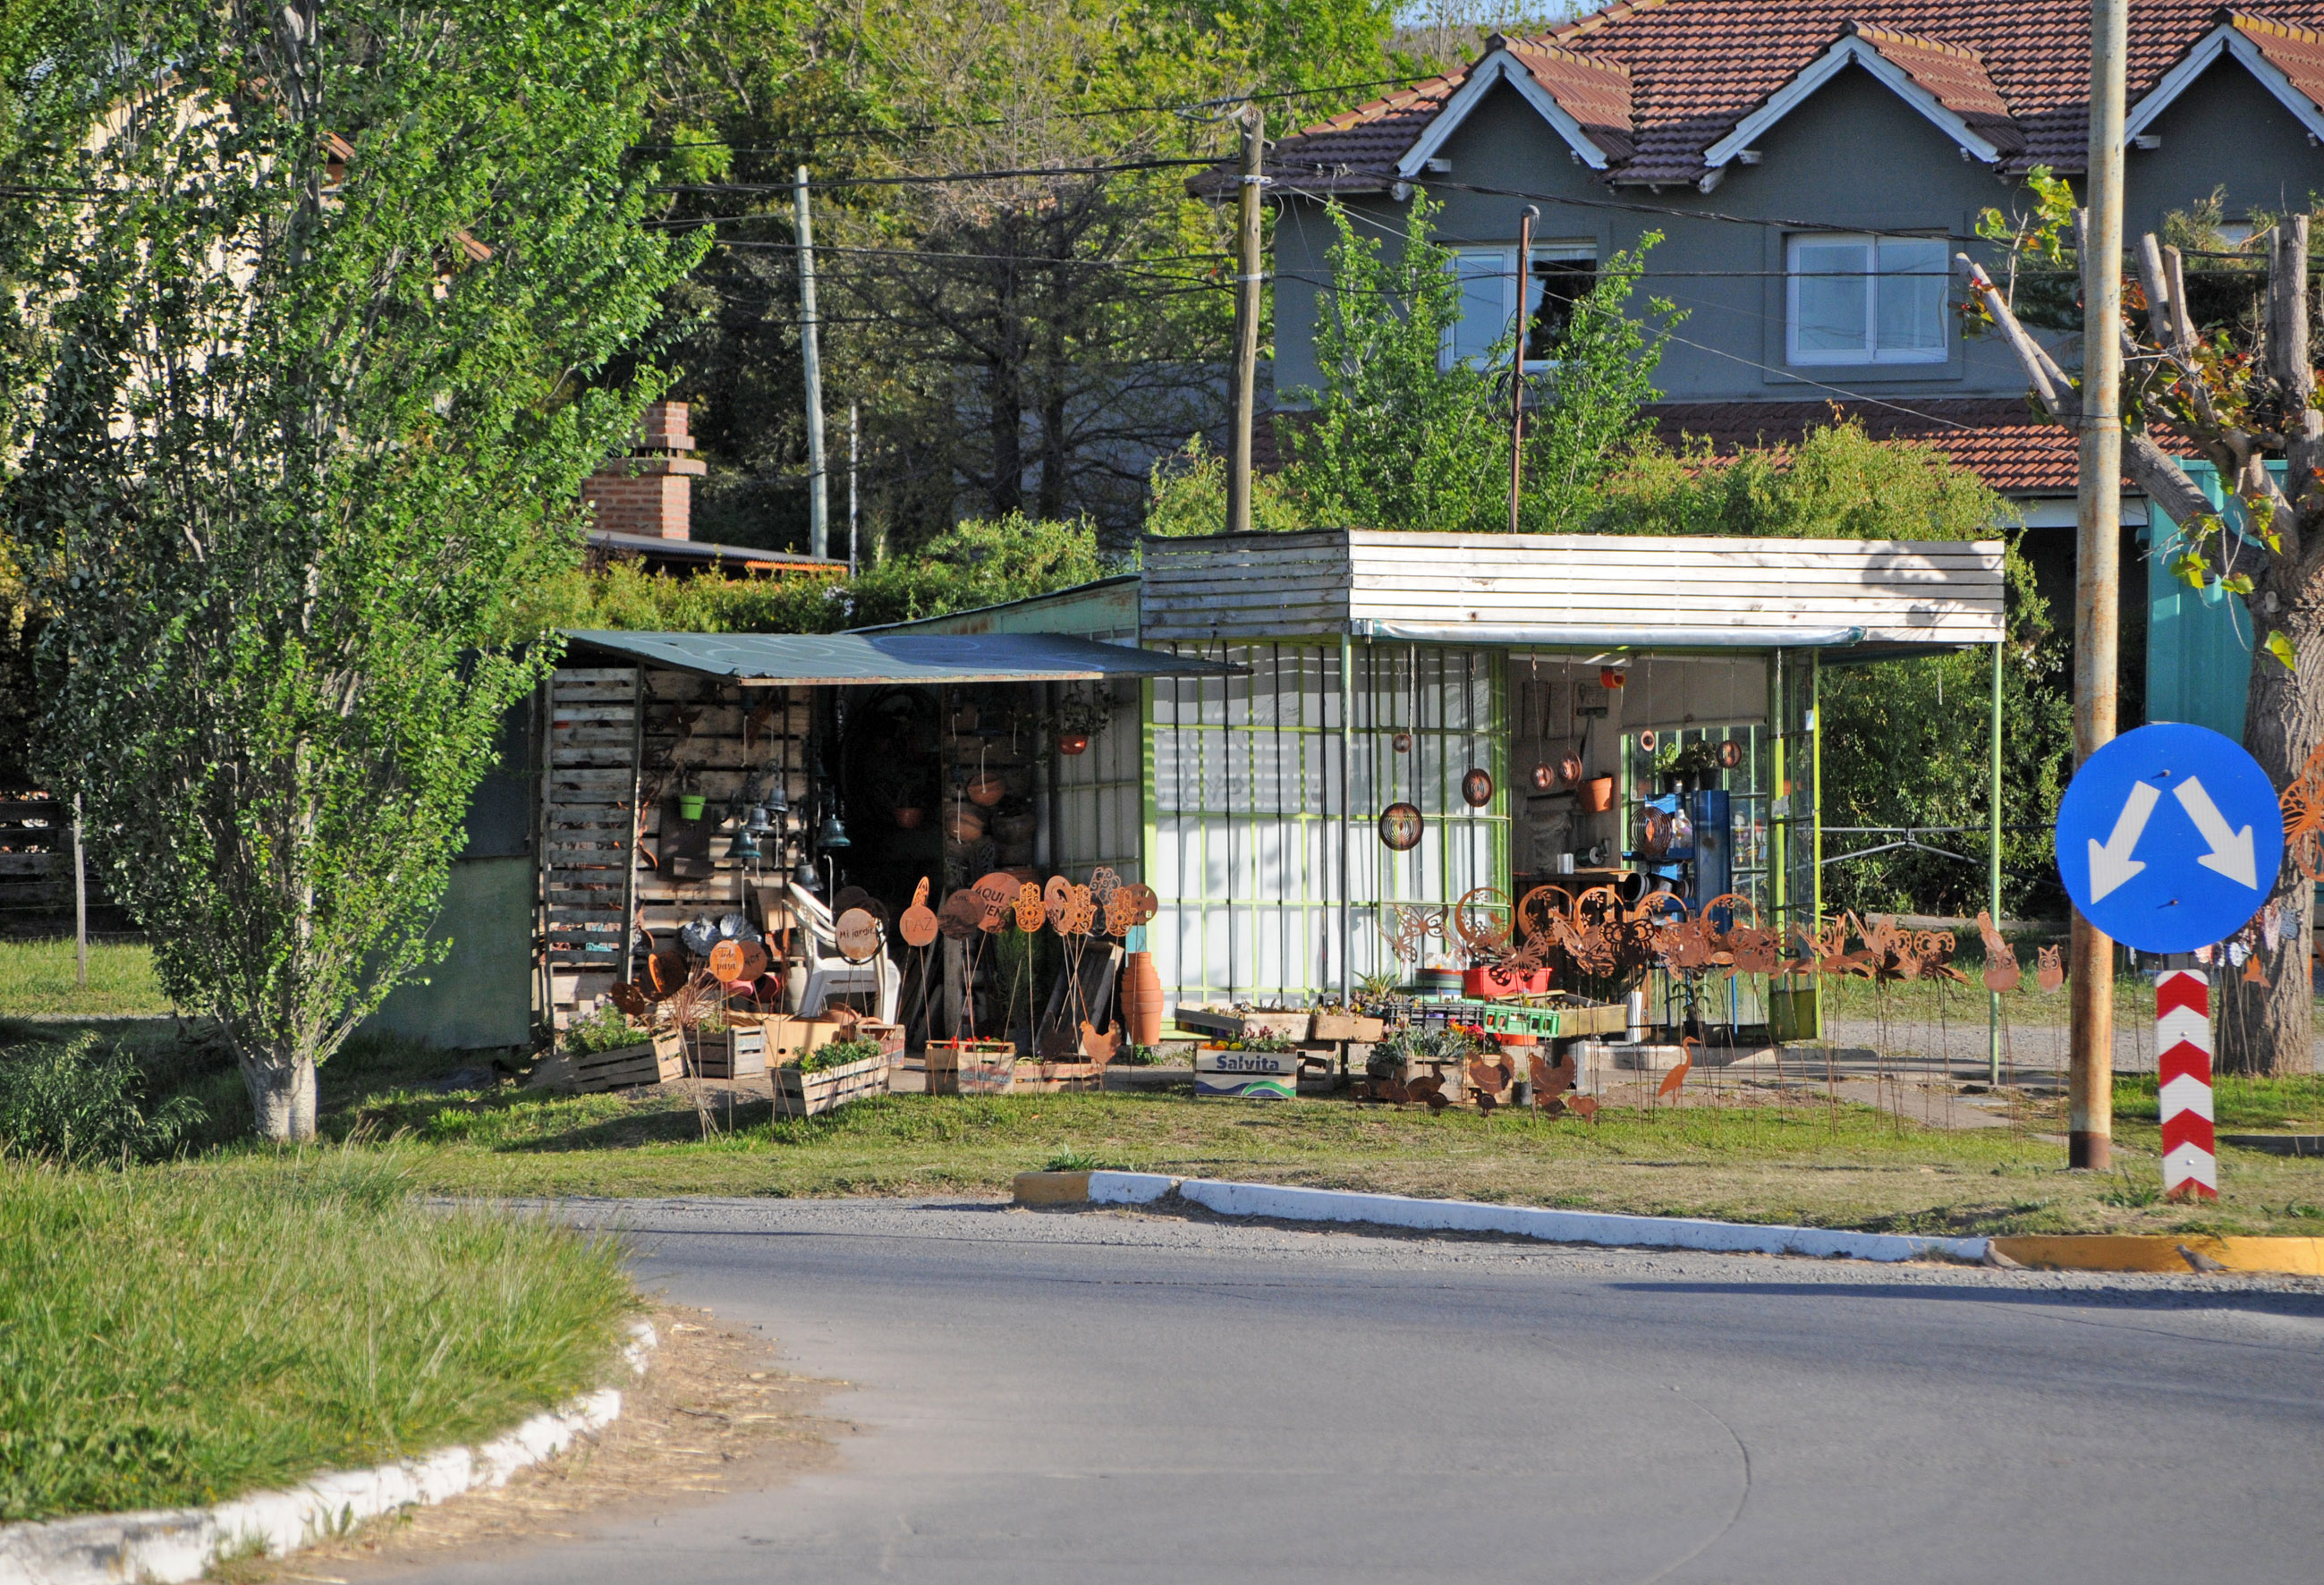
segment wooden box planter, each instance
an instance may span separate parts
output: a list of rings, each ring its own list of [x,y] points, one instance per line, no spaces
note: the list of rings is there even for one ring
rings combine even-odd
[[[933,1095],[991,1094],[1007,1092],[1014,1075],[1016,1049],[1012,1041],[931,1040],[926,1050],[927,1092]]]
[[[683,1038],[675,1030],[657,1030],[649,1043],[571,1056],[578,1092],[596,1092],[675,1081],[684,1076],[686,1069]]]
[[[694,1071],[700,1077],[732,1081],[765,1075],[768,1070],[768,1042],[765,1029],[756,1025],[737,1023],[716,1032],[698,1032],[689,1038]]]
[[[1386,1033],[1384,1020],[1358,1014],[1343,1009],[1319,1009],[1314,1014],[1310,1039],[1318,1043],[1352,1042],[1369,1044],[1381,1040]]]
[[[794,1065],[773,1069],[773,1086],[778,1116],[810,1116],[831,1110],[846,1102],[871,1095],[888,1094],[890,1088],[890,1064],[887,1056],[880,1055],[808,1073]]]
[[[1015,1062],[1008,1088],[1012,1093],[1046,1093],[1102,1090],[1104,1066],[1098,1063]]]
[[[890,1024],[869,1018],[858,1021],[855,1031],[855,1038],[876,1040],[882,1054],[891,1057],[903,1055],[906,1045],[905,1028],[901,1024]]]

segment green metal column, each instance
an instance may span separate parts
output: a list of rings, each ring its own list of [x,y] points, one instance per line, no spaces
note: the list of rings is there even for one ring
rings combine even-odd
[[[1351,905],[1351,848],[1357,830],[1351,801],[1352,777],[1353,648],[1351,635],[1343,630],[1339,638],[1340,825],[1338,866],[1341,940],[1341,994],[1343,1006],[1351,1004],[1353,979],[1351,959],[1354,936]]]
[[[1993,645],[1990,711],[1988,908],[1997,932],[2001,917],[2001,866],[2003,769],[2002,719],[2003,643],[1998,640]],[[2001,994],[1989,991],[1988,1026],[1988,1084],[1998,1086],[2001,1076]]]

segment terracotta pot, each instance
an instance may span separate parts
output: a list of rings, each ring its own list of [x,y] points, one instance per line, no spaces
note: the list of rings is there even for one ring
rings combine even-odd
[[[968,799],[981,807],[990,807],[1000,803],[1006,795],[1006,787],[1000,776],[985,771],[968,782],[965,789]]]
[[[1150,1046],[1159,1043],[1162,1033],[1164,999],[1157,968],[1150,951],[1128,953],[1120,979],[1122,997],[1122,1021],[1133,1044]]]
[[[973,810],[964,806],[955,811],[947,822],[946,830],[955,842],[969,843],[981,840],[985,834],[985,821]]]
[[[1616,780],[1610,776],[1600,776],[1581,784],[1579,800],[1582,809],[1592,813],[1605,813],[1612,808]]]
[[[1077,756],[1086,751],[1090,742],[1087,734],[1076,733],[1060,733],[1056,740],[1058,751],[1065,756]]]
[[[1033,838],[1038,829],[1038,817],[1028,813],[997,816],[991,823],[991,833],[1000,841],[1011,843],[1027,842]]]
[[[925,811],[918,806],[908,806],[893,809],[892,816],[897,827],[906,830],[917,830],[924,824]]]

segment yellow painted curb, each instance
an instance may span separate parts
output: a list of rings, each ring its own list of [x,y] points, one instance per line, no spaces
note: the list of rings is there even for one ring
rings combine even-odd
[[[1084,1203],[1088,1201],[1091,1173],[1085,1172],[1030,1172],[1016,1175],[1013,1181],[1015,1203],[1026,1205],[1050,1205]]]
[[[2179,1250],[2181,1244],[2233,1271],[2324,1276],[2324,1239],[2302,1237],[2218,1237],[2208,1235],[2030,1235],[1997,1237],[1989,1241],[1996,1251],[2029,1267],[2120,1271],[2187,1273],[2195,1268]]]

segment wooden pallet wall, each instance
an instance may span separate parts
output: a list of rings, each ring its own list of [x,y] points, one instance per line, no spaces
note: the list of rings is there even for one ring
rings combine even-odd
[[[542,895],[544,998],[558,1029],[592,1009],[631,969],[632,925],[641,923],[660,944],[674,944],[678,926],[697,915],[745,911],[745,870],[730,854],[735,822],[725,810],[746,779],[779,765],[795,809],[807,797],[807,694],[803,690],[741,687],[681,672],[627,668],[563,668],[552,678],[544,755]],[[675,800],[683,770],[690,768],[710,825],[706,872],[680,877],[662,862],[665,836],[679,831]],[[764,871],[775,874],[775,849],[770,843]]]

